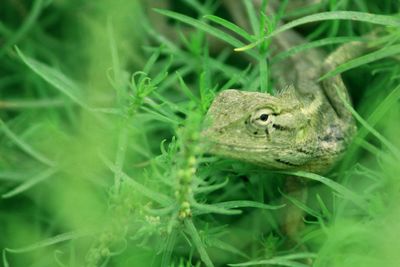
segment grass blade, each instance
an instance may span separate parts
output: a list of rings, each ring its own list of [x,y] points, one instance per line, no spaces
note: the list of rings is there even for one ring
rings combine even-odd
[[[83,97],[80,93],[79,87],[73,81],[68,78],[63,74],[57,70],[46,65],[40,62],[26,56],[17,48],[16,49],[18,54],[25,64],[46,81],[57,89],[73,101],[85,109],[89,109],[89,107],[83,100],[82,102]]]
[[[212,185],[199,187],[193,190],[196,193],[208,193],[214,191],[215,191],[224,187],[228,184],[229,180],[229,178],[226,178],[224,182],[218,184],[214,184]]]
[[[208,255],[204,245],[199,235],[197,230],[194,225],[192,220],[188,219],[187,218],[184,222],[186,229],[198,251],[200,255],[201,260],[204,262],[205,266],[209,267],[213,267],[214,265]]]
[[[369,63],[388,57],[392,56],[397,55],[400,53],[400,45],[396,45],[389,47],[385,47],[379,50],[357,58],[349,61],[339,66],[338,67],[322,76],[319,80],[320,81],[334,76],[349,70]]]
[[[307,259],[316,257],[316,254],[312,253],[299,253],[295,254],[291,254],[286,256],[275,257],[270,259],[254,261],[247,262],[243,263],[233,264],[229,264],[229,266],[245,266],[264,265],[276,265],[280,266],[301,267],[308,267],[309,265],[294,261],[295,260]]]
[[[190,100],[199,105],[200,105],[200,99],[196,96],[193,93],[187,85],[181,75],[177,72],[176,74],[178,78],[180,86],[180,88],[185,96],[189,98]]]
[[[273,57],[272,62],[273,64],[298,53],[305,51],[309,49],[320,47],[328,45],[345,43],[355,41],[359,41],[362,39],[358,37],[330,37],[328,38],[322,39],[315,41],[296,46],[289,49],[280,53]]]
[[[120,170],[111,162],[103,156],[102,155],[102,159],[105,164],[115,175],[117,175],[118,171],[120,176],[123,180],[123,182],[125,182],[129,184],[135,189],[137,193],[141,194],[158,203],[164,206],[171,205],[173,203],[172,199],[165,195],[159,193],[150,189],[136,181]]]
[[[379,25],[396,27],[400,27],[400,18],[392,16],[384,15],[378,15],[369,13],[352,11],[333,11],[331,12],[323,12],[307,16],[290,22],[281,26],[274,31],[263,38],[255,42],[250,44],[243,47],[236,48],[235,51],[245,51],[255,47],[261,43],[265,40],[285,31],[301,25],[313,22],[321,21],[334,20],[349,20],[353,21],[366,22]]]
[[[260,22],[259,24],[258,17],[259,17],[255,9],[253,1],[243,1],[243,3],[245,6],[247,15],[250,22],[251,27],[254,34],[258,34],[259,32],[259,28]]]
[[[159,9],[155,9],[155,11],[161,14],[179,21],[192,26],[205,32],[217,38],[222,40],[235,47],[239,47],[244,45],[245,44],[236,38],[228,34],[223,31],[209,25],[203,22],[184,15],[172,11]],[[256,58],[255,54],[252,51],[248,53]]]
[[[7,260],[6,253],[6,249],[3,249],[2,254],[3,266],[5,267],[9,267],[9,264]]]
[[[63,101],[59,99],[53,99],[31,100],[18,100],[14,99],[12,100],[0,101],[0,109],[11,109],[9,110],[28,109],[45,108],[54,107],[60,107],[64,106],[64,101]]]
[[[21,193],[22,193],[27,190],[41,182],[49,178],[54,175],[57,171],[57,170],[52,168],[44,171],[29,179],[25,182],[8,192],[2,195],[2,198],[10,198]]]
[[[213,205],[223,208],[230,208],[228,209],[237,208],[256,208],[274,210],[279,209],[284,207],[286,205],[270,205],[258,202],[245,200],[238,200],[236,201],[231,201],[223,202],[215,204]]]
[[[173,233],[170,233],[167,239],[166,244],[162,257],[161,263],[161,267],[169,267],[171,262],[171,258],[176,241],[177,233],[171,232]]]
[[[366,121],[355,111],[351,104],[349,104],[339,91],[340,90],[337,90],[338,94],[346,108],[351,112],[354,117],[361,125],[378,139],[382,144],[386,146],[388,150],[392,152],[393,154],[399,158],[400,158],[400,153],[399,149],[397,149],[395,145],[390,142],[382,135],[376,130]]]
[[[230,215],[239,214],[243,212],[240,210],[234,210],[240,208],[254,208],[274,210],[284,207],[286,205],[277,205],[275,206],[257,202],[253,201],[244,200],[238,201],[230,201],[213,204],[208,205],[196,203],[192,206],[200,210],[194,212],[194,215],[199,215],[209,213],[216,213]]]
[[[63,242],[80,238],[88,235],[91,233],[85,232],[79,232],[73,231],[75,232],[70,232],[58,235],[41,241],[31,245],[25,247],[14,249],[9,248],[5,248],[6,251],[12,253],[23,253],[46,247],[59,243]]]
[[[279,173],[301,177],[320,182],[331,188],[331,189],[335,191],[341,196],[346,199],[350,200],[356,204],[360,207],[364,209],[366,209],[367,206],[364,200],[357,194],[340,184],[328,178],[316,174],[303,171],[296,171],[292,172],[282,171],[277,171],[277,173]]]
[[[179,21],[192,26],[210,34],[225,41],[233,46],[237,46],[243,43],[237,39],[226,33],[201,21],[197,20],[185,15],[183,15],[179,13],[167,10],[157,9],[155,9],[155,11],[161,14]]]
[[[290,196],[291,195],[286,194],[280,190],[278,191],[286,198],[290,201],[296,206],[305,212],[317,218],[323,217],[319,213],[306,205],[306,204],[299,200],[294,197]]]
[[[29,14],[26,19],[23,23],[21,27],[17,30],[15,32],[7,41],[6,43],[1,46],[0,51],[0,58],[2,57],[7,50],[7,49],[16,44],[22,39],[23,39],[24,35],[28,33],[30,29],[34,26],[42,10],[44,0],[37,0],[33,3],[31,12]]]
[[[248,41],[251,42],[255,41],[255,37],[245,31],[245,30],[233,23],[220,17],[212,15],[205,15],[204,18],[212,21],[232,31],[239,35]]]
[[[35,159],[49,166],[54,166],[54,162],[53,162],[45,156],[41,154],[41,153],[37,151],[28,144],[25,142],[20,138],[13,132],[11,130],[0,118],[0,130],[2,130],[5,134],[7,136],[22,150],[29,155]]]
[[[239,210],[233,210],[217,206],[218,205],[212,204],[205,204],[193,203],[192,205],[195,210],[193,211],[193,215],[196,216],[204,214],[213,213],[227,215],[235,215],[240,214],[243,212]]]
[[[385,114],[399,101],[400,97],[400,86],[399,84],[392,92],[388,94],[385,98],[367,119],[368,124],[373,127],[375,125],[381,120],[382,120]],[[362,139],[364,139],[367,133],[368,132],[364,130],[365,128],[359,130],[359,134],[358,137]]]

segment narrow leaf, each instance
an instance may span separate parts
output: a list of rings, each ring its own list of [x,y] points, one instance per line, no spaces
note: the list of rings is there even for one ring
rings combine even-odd
[[[264,265],[276,265],[280,266],[301,267],[307,267],[310,265],[294,261],[295,260],[307,259],[316,257],[316,254],[312,253],[299,253],[297,254],[291,254],[287,256],[274,257],[274,258],[264,260],[252,261],[243,263],[233,264],[229,264],[229,266],[245,266]]]
[[[213,205],[205,204],[193,203],[192,205],[194,209],[193,214],[195,216],[203,214],[212,213],[222,214],[227,215],[235,215],[240,214],[243,212],[239,210],[233,210],[226,208],[221,207],[214,204]]]
[[[57,70],[47,65],[26,56],[16,47],[16,51],[25,64],[46,81],[57,89],[69,98],[74,102],[86,109],[89,109],[89,106],[83,101],[83,97],[80,93],[80,88],[71,80],[63,74]]]
[[[207,267],[213,267],[214,265],[211,260],[199,235],[197,230],[194,225],[192,220],[188,219],[187,218],[184,222],[186,229],[199,253],[201,259]]]
[[[21,27],[17,30],[13,32],[13,34],[0,48],[0,59],[3,55],[7,50],[9,48],[16,44],[21,40],[23,39],[23,38],[35,24],[43,8],[43,0],[36,0],[33,4],[30,12],[26,17],[25,21],[23,22]]]
[[[400,150],[393,144],[388,140],[381,134],[376,130],[355,111],[351,104],[349,104],[339,91],[337,88],[337,90],[338,94],[346,108],[351,112],[354,117],[361,125],[378,139],[382,144],[386,146],[389,151],[390,151],[399,158],[400,158]]]
[[[185,82],[179,73],[177,73],[175,74],[179,77],[178,78],[180,85],[180,87],[183,93],[190,99],[194,102],[198,104],[200,104],[200,99],[196,96],[193,93],[190,89],[186,84]]]
[[[218,190],[219,189],[224,187],[228,184],[229,180],[229,178],[226,178],[225,181],[219,184],[215,184],[207,186],[199,187],[193,190],[197,193],[207,193]]]
[[[255,40],[254,36],[253,36],[248,33],[243,29],[237,25],[220,17],[212,15],[205,15],[204,18],[212,21],[234,32],[242,37],[248,41],[251,42],[255,41]]]
[[[49,178],[54,175],[57,171],[57,170],[52,168],[44,171],[29,179],[25,182],[6,193],[2,195],[2,198],[9,198],[24,192],[25,191],[31,188],[41,182]]]
[[[201,21],[179,13],[167,10],[157,9],[155,9],[155,11],[161,14],[179,21],[192,26],[219,38],[234,46],[239,46],[243,43],[237,39],[226,33]]]
[[[328,45],[345,43],[355,41],[359,41],[362,39],[358,37],[328,37],[330,38],[321,39],[316,41],[310,42],[293,47],[285,51],[280,53],[273,57],[272,62],[273,63],[275,63],[292,56],[303,51],[309,50],[310,49],[324,46]]]
[[[365,209],[366,208],[366,204],[364,200],[358,195],[352,191],[340,184],[328,178],[321,176],[317,174],[301,171],[287,172],[289,171],[277,171],[277,173],[279,173],[298,176],[320,182],[326,185],[338,193],[343,197],[347,199],[352,201],[359,206]]]
[[[2,130],[5,134],[7,136],[22,150],[29,155],[39,161],[49,166],[53,166],[55,162],[53,162],[45,156],[40,153],[33,148],[16,135],[15,133],[11,131],[7,125],[0,118],[0,130]]]
[[[290,22],[278,28],[274,31],[263,38],[255,42],[245,46],[235,49],[235,51],[244,51],[252,48],[263,42],[264,39],[270,38],[280,33],[298,26],[312,22],[332,20],[348,20],[364,22],[381,25],[388,26],[396,27],[400,27],[400,19],[394,16],[382,15],[378,15],[369,13],[352,11],[332,11],[330,12],[323,12],[306,16],[296,20]]]
[[[280,205],[270,205],[258,202],[245,200],[238,200],[236,201],[230,201],[213,204],[215,206],[223,208],[256,208],[274,210],[279,209],[284,207],[285,206],[284,204]]]
[[[152,190],[147,187],[136,181],[120,170],[111,162],[103,156],[101,156],[102,159],[105,164],[114,174],[119,173],[120,177],[124,180],[122,181],[125,182],[129,184],[135,189],[137,193],[141,194],[158,203],[164,206],[169,205],[173,203],[172,199],[165,195]]]
[[[239,47],[244,45],[244,43],[240,41],[236,38],[228,34],[223,31],[209,25],[203,22],[184,15],[172,11],[159,9],[155,9],[155,11],[161,14],[169,17],[184,23],[190,25],[207,33],[216,37],[217,38],[222,40],[235,47]],[[258,58],[256,56],[252,51],[248,53],[256,58]]]
[[[313,216],[318,218],[319,217],[323,217],[316,211],[315,211],[302,202],[295,198],[289,195],[284,193],[280,190],[278,191],[286,198],[290,201],[296,206],[307,213]]]
[[[357,58],[349,61],[339,66],[338,67],[322,76],[319,80],[320,81],[330,77],[332,77],[339,74],[349,70],[369,63],[388,57],[400,54],[400,45],[396,45],[389,47],[385,47],[379,50]]]
[[[25,247],[14,249],[10,248],[6,248],[4,249],[8,252],[15,253],[23,253],[50,246],[59,243],[70,240],[72,240],[87,236],[91,233],[85,232],[79,232],[73,231],[75,232],[70,232],[58,235],[41,241],[31,245]]]

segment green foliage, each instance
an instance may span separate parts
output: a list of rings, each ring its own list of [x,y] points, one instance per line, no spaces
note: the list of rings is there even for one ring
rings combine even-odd
[[[0,245],[4,266],[293,266],[339,266],[397,266],[399,261],[399,191],[399,100],[400,96],[399,37],[399,4],[388,0],[326,1],[306,7],[291,9],[291,1],[282,1],[276,16],[268,16],[249,1],[244,1],[247,26],[237,24],[230,12],[217,1],[182,0],[169,7],[149,1],[104,0],[98,1],[6,1],[0,11],[0,203]],[[378,29],[377,34],[370,38],[371,52],[340,66],[320,79],[343,72],[355,105],[345,104],[360,124],[357,137],[342,161],[324,176],[305,172],[271,172],[239,162],[208,155],[201,141],[204,116],[217,92],[231,88],[275,93],[270,73],[275,64],[296,53],[319,47],[328,53],[339,45],[362,40],[373,29]],[[273,56],[270,50],[270,42],[278,33],[295,28],[310,41]],[[283,215],[290,205],[305,211],[305,225],[291,242],[285,234]],[[286,193],[283,188],[287,174],[307,179],[310,192],[308,200],[300,200]],[[291,21],[280,25],[280,19]],[[269,1],[260,3],[265,7]]]

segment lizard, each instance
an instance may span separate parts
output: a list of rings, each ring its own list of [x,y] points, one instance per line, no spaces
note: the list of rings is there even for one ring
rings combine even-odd
[[[343,101],[350,102],[349,94],[340,74],[320,81],[321,76],[341,64],[364,53],[366,49],[365,43],[357,41],[345,44],[326,57],[320,49],[313,48],[301,53],[294,55],[287,60],[272,66],[272,76],[278,92],[275,96],[264,92],[246,91],[231,89],[220,92],[212,103],[206,115],[208,125],[202,134],[208,145],[208,151],[214,154],[244,161],[258,165],[271,170],[301,170],[318,173],[327,172],[341,157],[351,142],[356,132],[356,123],[351,113],[345,106]],[[293,30],[288,30],[274,37],[271,44],[270,49],[276,53],[306,43],[305,39]]]
[[[328,172],[342,156],[351,142],[357,131],[356,122],[344,102],[351,102],[349,94],[340,74],[320,81],[320,77],[340,65],[365,53],[368,49],[366,42],[354,41],[343,45],[327,56],[319,49],[313,48],[272,65],[271,73],[278,94],[273,95],[265,92],[249,91],[230,89],[220,92],[211,104],[206,115],[206,126],[202,133],[202,137],[205,142],[207,152],[220,156],[231,158],[257,165],[270,170],[306,171],[322,174]],[[289,243],[295,240],[298,232],[304,226],[302,219],[305,213],[290,201],[284,201],[287,206],[283,214],[282,222],[283,230],[289,238]],[[307,41],[293,29],[275,35],[270,45],[273,56],[294,46],[303,44]],[[289,175],[285,182],[285,193],[302,201],[306,201],[308,193],[307,187],[301,178]],[[246,21],[237,11],[237,6],[231,8],[240,24]]]

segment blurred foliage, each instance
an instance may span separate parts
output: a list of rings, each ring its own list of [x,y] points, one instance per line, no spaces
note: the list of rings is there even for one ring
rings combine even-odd
[[[313,20],[296,28],[312,43],[322,39],[328,40],[322,48],[328,53],[342,43],[378,28],[381,32],[371,44],[376,51],[346,66],[350,70],[343,74],[355,104],[355,115],[360,125],[357,137],[345,158],[325,177],[307,173],[296,173],[310,180],[308,200],[303,203],[282,194],[286,176],[236,161],[214,157],[205,153],[200,138],[204,115],[217,92],[233,87],[248,90],[274,91],[273,83],[266,78],[274,62],[265,43],[241,53],[232,51],[266,37],[266,33],[258,29],[267,27],[272,32],[280,27],[275,19],[264,16],[247,0],[244,8],[255,32],[243,32],[226,21],[234,21],[234,16],[221,1],[204,0],[157,1],[100,0],[96,1],[68,0],[0,0],[0,212],[0,244],[3,266],[225,266],[229,264],[237,266],[305,266],[311,259],[315,266],[398,266],[400,243],[400,199],[399,164],[400,30],[392,25],[400,22],[400,2],[391,0],[324,1],[302,7],[287,6],[280,16],[288,21],[324,11],[355,11],[386,15],[369,17],[366,22],[343,20]],[[294,243],[281,230],[287,201],[305,211],[305,226],[298,234]],[[283,6],[292,1],[281,1]]]

